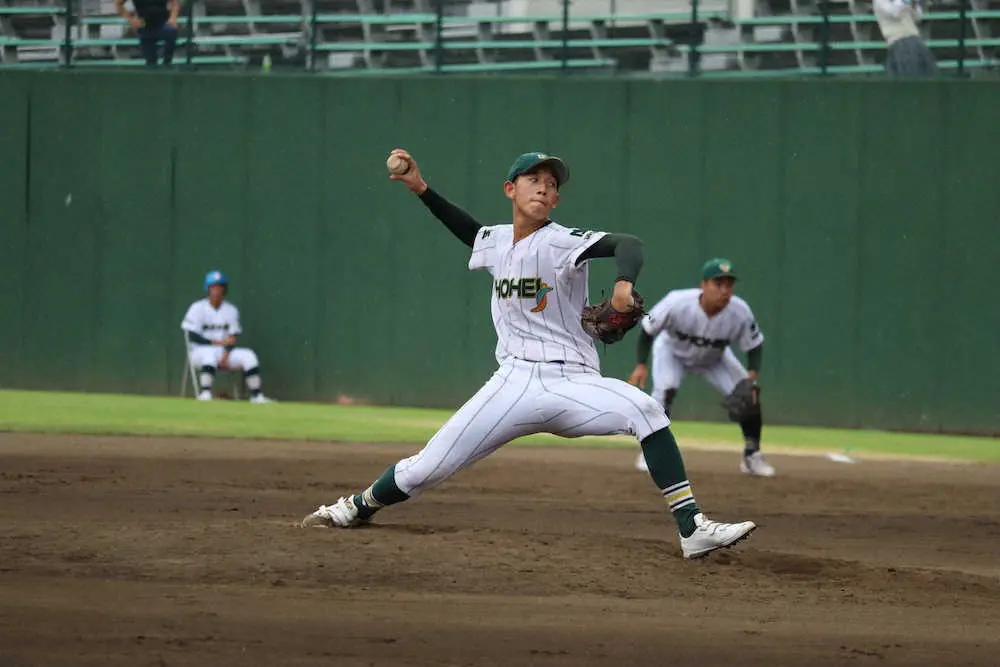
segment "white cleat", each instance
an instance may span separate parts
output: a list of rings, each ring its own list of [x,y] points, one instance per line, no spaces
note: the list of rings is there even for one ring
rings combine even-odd
[[[213,400],[213,396],[211,391],[207,390],[203,390],[197,395],[197,400],[202,401],[209,401]]]
[[[275,403],[275,400],[267,397],[262,394],[259,394],[250,398],[250,403],[261,404]]]
[[[640,471],[644,472],[648,472],[648,465],[644,457],[644,455],[641,450],[635,462],[635,468]]]
[[[680,538],[683,556],[687,559],[693,559],[705,556],[713,551],[729,547],[747,538],[757,527],[754,523],[749,521],[733,524],[722,523],[710,520],[700,513],[695,516],[696,531],[690,536]]]
[[[358,517],[358,510],[353,501],[353,496],[341,497],[334,505],[322,505],[315,511],[301,520],[301,527],[305,528],[312,527],[322,527],[331,528],[335,527],[346,528],[357,526],[367,522]]]
[[[768,463],[761,452],[758,451],[748,456],[744,455],[741,460],[740,469],[742,473],[754,476],[769,477],[775,476],[776,472],[774,467]]]

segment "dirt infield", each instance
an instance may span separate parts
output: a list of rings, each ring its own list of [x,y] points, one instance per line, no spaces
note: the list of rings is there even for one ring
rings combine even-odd
[[[381,513],[377,527],[346,531],[299,529],[296,521],[318,504],[364,484],[413,447],[176,439],[57,437],[0,434],[0,666],[413,665],[580,666],[601,665],[996,665],[1000,654],[1000,467],[888,462],[837,464],[819,458],[773,457],[781,476],[767,481],[739,476],[736,453],[687,452],[689,475],[702,506],[717,519],[754,519],[762,526],[750,541],[699,563],[681,560],[673,526],[648,477],[631,469],[635,451],[508,448],[419,499]]]

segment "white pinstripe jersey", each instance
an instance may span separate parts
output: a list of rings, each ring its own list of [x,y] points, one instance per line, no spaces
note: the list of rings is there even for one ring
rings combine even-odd
[[[228,301],[223,301],[218,309],[214,308],[206,297],[191,304],[185,315],[181,325],[182,330],[198,334],[211,341],[219,341],[231,335],[238,335],[242,333],[238,309]]]
[[[559,361],[579,363],[599,371],[599,359],[593,340],[583,331],[580,321],[583,308],[589,303],[587,261],[577,266],[576,262],[584,252],[607,233],[570,229],[552,222],[514,244],[512,225],[483,226],[478,232],[469,263],[469,270],[487,269],[493,277],[491,304],[492,317],[497,335],[496,357],[499,364],[511,357],[527,361]]]
[[[651,336],[664,335],[674,355],[690,366],[708,366],[719,361],[729,345],[736,344],[745,352],[763,343],[764,337],[748,304],[742,299],[734,295],[723,310],[709,318],[700,305],[701,288],[672,290],[652,308],[642,321],[643,329]]]

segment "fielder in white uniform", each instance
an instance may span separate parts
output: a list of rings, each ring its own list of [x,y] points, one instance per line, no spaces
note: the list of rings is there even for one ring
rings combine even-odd
[[[262,393],[258,356],[249,348],[236,346],[237,336],[242,334],[238,309],[225,299],[229,281],[222,272],[215,270],[206,273],[204,287],[207,297],[194,302],[187,310],[181,325],[187,336],[189,361],[198,371],[200,389],[197,398],[203,401],[212,400],[212,387],[217,369],[242,370],[252,403],[266,403],[273,402]]]
[[[748,304],[733,293],[736,278],[729,260],[714,257],[703,265],[700,288],[673,290],[657,303],[643,320],[638,343],[638,363],[629,379],[630,384],[644,387],[648,373],[646,362],[652,347],[653,397],[668,413],[686,374],[690,373],[702,376],[725,396],[729,395],[740,381],[749,377],[756,385],[761,363],[764,337]],[[739,422],[746,443],[740,466],[743,473],[759,476],[773,476],[776,472],[760,452],[762,421],[759,414]],[[747,353],[749,370],[745,369],[731,349],[732,344]],[[646,470],[646,462],[641,452],[636,464],[639,469]]]
[[[756,528],[753,522],[726,524],[709,520],[699,510],[685,472],[683,460],[662,407],[642,391],[620,380],[602,377],[594,341],[581,329],[581,313],[588,300],[588,260],[614,256],[619,272],[611,301],[614,308],[625,313],[633,306],[632,287],[642,263],[642,243],[634,236],[569,229],[550,220],[549,215],[560,199],[559,189],[568,181],[569,171],[561,159],[541,153],[525,153],[514,162],[504,184],[504,194],[512,202],[513,224],[483,226],[427,186],[415,161],[405,150],[392,151],[408,162],[408,172],[390,177],[403,182],[471,251],[469,270],[484,269],[492,275],[491,312],[497,335],[496,356],[499,368],[473,397],[463,405],[418,453],[393,464],[365,490],[320,507],[301,521],[304,527],[352,527],[368,521],[381,508],[406,500],[434,487],[518,437],[544,432],[569,437],[629,433],[639,440],[649,462],[650,473],[677,522],[684,557],[698,557],[741,540]]]

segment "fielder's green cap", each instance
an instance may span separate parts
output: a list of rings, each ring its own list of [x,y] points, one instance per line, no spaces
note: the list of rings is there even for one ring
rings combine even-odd
[[[544,165],[552,169],[557,181],[558,187],[564,185],[569,179],[569,169],[561,158],[541,152],[529,152],[521,155],[515,160],[508,173],[506,180],[513,182],[518,176],[532,171],[538,167]]]
[[[731,277],[736,280],[736,276],[732,271],[732,264],[728,259],[722,258],[713,258],[705,262],[702,268],[702,280],[708,280],[719,277]]]

